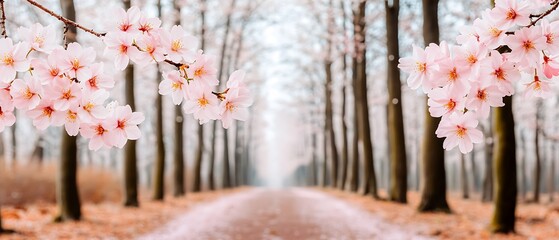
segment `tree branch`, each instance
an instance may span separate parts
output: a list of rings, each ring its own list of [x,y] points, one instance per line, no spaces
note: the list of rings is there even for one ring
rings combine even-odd
[[[97,37],[101,37],[105,35],[107,33],[100,33],[96,32],[93,30],[85,27],[81,25],[54,12],[45,7],[37,2],[33,0],[26,0],[27,2],[43,11],[52,16],[56,18],[60,21],[67,25],[71,25],[76,27],[86,32],[96,36]],[[0,0],[2,3],[3,1],[4,0]]]
[[[1,13],[0,20],[0,25],[2,29],[1,35],[5,38],[7,38],[6,27],[6,18],[4,4],[4,0],[0,0],[0,9]]]
[[[528,26],[535,26],[536,23],[541,20],[545,17],[552,13],[554,11],[559,7],[559,1],[555,1],[552,6],[549,10],[541,14],[539,14],[538,18],[537,18],[531,22],[532,23]]]

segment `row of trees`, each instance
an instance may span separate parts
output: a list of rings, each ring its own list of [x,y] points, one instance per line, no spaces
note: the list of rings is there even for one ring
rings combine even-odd
[[[186,156],[190,156],[189,149],[195,150],[192,172],[192,192],[201,192],[205,181],[208,190],[214,190],[219,186],[227,188],[249,184],[252,180],[249,176],[254,171],[250,160],[252,125],[250,120],[243,128],[244,123],[237,123],[235,127],[220,134],[219,123],[214,123],[208,128],[211,132],[205,132],[205,127],[201,125],[194,131],[185,131],[184,126],[185,120],[180,106],[174,107],[174,137],[172,142],[165,142],[164,116],[165,100],[157,93],[154,105],[155,145],[157,150],[153,160],[153,173],[151,179],[153,200],[162,201],[165,196],[165,181],[169,166],[166,162],[167,156],[172,160],[173,195],[177,197],[184,196],[187,190],[186,183]],[[224,76],[228,76],[235,69],[250,63],[247,56],[256,54],[246,47],[247,41],[252,40],[253,31],[249,28],[252,19],[258,16],[262,1],[231,0],[230,5],[212,9],[208,6],[216,2],[209,0],[197,0],[188,2],[173,0],[167,1],[157,0],[155,7],[160,18],[165,21],[165,11],[171,12],[172,19],[162,25],[181,25],[181,19],[189,19],[188,23],[195,22],[200,24],[190,24],[183,26],[200,39],[200,47],[212,51],[215,43],[206,39],[214,39],[220,27],[223,33],[217,54],[219,78],[224,83]],[[82,216],[77,177],[80,151],[88,151],[79,148],[78,139],[63,132],[60,147],[56,194],[59,211],[55,221],[80,220]],[[139,207],[139,169],[138,160],[143,149],[137,149],[137,141],[129,141],[124,147],[123,180],[123,204],[127,207]],[[137,103],[136,95],[139,94],[137,84],[140,79],[146,79],[143,75],[146,71],[142,69],[141,74],[131,63],[124,72],[124,90],[125,102],[135,111]],[[61,16],[73,21],[79,20],[74,0],[60,0]],[[66,25],[64,40],[68,43],[78,41],[78,31],[74,25]],[[207,14],[215,9],[224,11],[210,13],[218,15],[225,13],[225,23],[208,21]],[[197,140],[196,148],[188,148],[196,142],[184,142],[191,135],[196,135]],[[126,10],[134,5],[131,0],[123,0],[122,5]],[[221,177],[215,174],[217,163],[222,168]],[[157,86],[161,79],[161,74],[157,72],[154,78]],[[233,141],[229,140],[230,132],[234,133]],[[204,144],[211,140],[209,148]],[[208,164],[207,170],[201,167]],[[152,88],[155,93],[158,88]],[[228,146],[233,146],[233,152]],[[2,227],[0,218],[0,233]],[[169,149],[166,145],[173,145]],[[166,151],[172,148],[172,152]],[[221,181],[217,185],[216,180]]]
[[[377,2],[363,0],[357,1],[307,1],[308,9],[317,9],[315,18],[322,27],[316,38],[322,44],[319,51],[327,54],[316,56],[322,60],[323,70],[317,74],[324,84],[323,93],[324,108],[314,105],[318,110],[312,113],[316,115],[323,111],[323,118],[314,120],[314,124],[324,124],[323,131],[312,131],[309,138],[314,150],[309,166],[304,168],[310,176],[305,180],[311,184],[340,188],[379,198],[378,187],[373,150],[373,130],[371,126],[371,103],[386,107],[386,119],[387,153],[389,176],[387,190],[389,200],[401,203],[407,203],[406,193],[414,179],[409,179],[410,158],[418,153],[418,170],[421,198],[418,210],[422,212],[451,212],[447,199],[447,182],[443,141],[434,135],[440,119],[431,117],[425,103],[422,110],[414,102],[412,112],[403,114],[402,82],[398,65],[402,37],[418,31],[409,20],[414,13],[412,3],[407,3],[405,23],[400,19],[400,0],[384,1],[384,26],[380,27],[379,15],[381,5]],[[487,139],[484,150],[486,163],[483,185],[483,200],[494,202],[495,208],[490,227],[493,232],[514,232],[517,197],[516,141],[512,99],[505,98],[505,107],[493,109],[492,122],[483,124]],[[422,28],[424,45],[440,42],[439,24],[439,0],[422,0]],[[378,85],[379,59],[372,58],[382,46],[374,44],[378,34],[385,44],[386,78],[384,100],[379,105],[370,90],[372,85]],[[408,121],[403,115],[424,115],[422,127],[423,135],[418,140],[421,145],[419,150],[410,149],[408,144],[417,145],[407,140],[406,130],[417,131],[403,128]],[[461,155],[463,189],[467,198],[468,183],[465,156]],[[537,202],[539,192],[540,166],[536,165],[535,198]],[[338,112],[341,116],[340,126],[334,126],[336,99],[340,101]],[[473,155],[471,171],[475,182],[479,181]],[[368,62],[377,66],[372,70],[366,66]],[[317,139],[322,139],[324,147],[318,147]],[[319,155],[325,156],[321,166],[319,160]],[[334,86],[341,86],[336,96]],[[367,30],[376,27],[372,35]],[[365,15],[372,12],[377,14],[371,16]],[[400,31],[403,24],[405,33]],[[527,191],[524,183],[522,191]],[[464,21],[472,22],[469,17]],[[537,132],[536,139],[542,134]],[[336,143],[342,143],[341,149]],[[345,36],[341,41],[338,36]],[[552,174],[550,182],[554,181]]]

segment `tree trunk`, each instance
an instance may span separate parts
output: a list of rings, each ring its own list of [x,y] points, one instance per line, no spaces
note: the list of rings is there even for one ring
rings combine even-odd
[[[522,191],[521,192],[521,198],[526,201],[527,187],[528,187],[527,182],[526,171],[527,151],[527,146],[524,132],[523,131],[520,133],[520,137],[522,152],[522,157],[520,165],[520,182]]]
[[[208,186],[209,190],[213,190],[216,189],[215,184],[215,175],[214,171],[215,167],[216,149],[217,131],[217,122],[212,123],[212,130],[211,149],[209,162],[208,175]]]
[[[514,232],[515,228],[515,215],[517,196],[516,159],[516,142],[514,130],[514,120],[512,108],[512,97],[504,97],[505,107],[496,108],[493,120],[494,122],[494,137],[495,141],[493,161],[494,165],[495,182],[494,211],[492,220],[490,226],[491,232],[501,232],[503,233]]]
[[[389,197],[391,201],[406,203],[407,199],[406,195],[407,191],[407,165],[405,139],[403,118],[402,105],[400,72],[396,62],[399,57],[398,35],[399,11],[399,0],[392,0],[392,7],[387,0],[385,1],[386,17],[387,39],[387,46],[388,74],[387,78],[388,94],[388,131],[390,154],[390,177],[390,192]]]
[[[155,162],[154,176],[153,197],[152,195],[153,200],[157,200],[160,201],[164,199],[165,185],[165,146],[163,138],[163,117],[162,94],[156,94],[156,144],[157,150]],[[161,0],[157,1],[158,16],[162,17]],[[161,80],[161,75],[158,70],[156,80],[158,85]]]
[[[359,146],[360,142],[359,135],[360,127],[359,129],[358,110],[359,108],[357,84],[357,59],[354,57],[352,60],[352,81],[352,86],[354,102],[353,121],[352,151],[352,161],[350,183],[350,191],[357,192],[359,188],[360,173],[361,155],[359,151]]]
[[[549,202],[552,203],[554,202],[555,182],[555,151],[558,151],[554,147],[555,144],[556,146],[556,141],[550,141],[552,146],[552,154],[549,158],[549,171],[548,182],[549,190],[548,188],[549,196]]]
[[[124,179],[125,183],[124,192],[124,206],[129,207],[139,207],[138,194],[138,174],[137,159],[136,140],[129,140],[126,144],[124,148]],[[125,71],[125,87],[126,103],[131,106],[132,112],[136,110],[135,104],[134,85],[134,65],[128,65]],[[125,1],[125,7],[130,8],[130,1]]]
[[[201,177],[202,173],[202,165],[204,154],[204,126],[199,124],[197,133],[198,137],[198,145],[195,158],[194,177],[193,192],[200,192],[202,189],[202,181]],[[203,51],[205,49],[205,45],[206,17],[205,18],[206,12],[206,0],[201,0],[201,5],[202,3],[200,14],[201,21],[200,32],[200,36],[201,42],[200,47]],[[213,179],[212,184],[210,189],[213,189]],[[213,156],[212,161],[213,163]]]
[[[81,220],[81,207],[77,183],[77,137],[68,135],[65,130],[63,130],[61,148],[61,157],[57,182],[57,198],[59,214],[55,220],[59,222],[70,220]],[[75,21],[76,19],[76,13],[73,0],[60,0],[61,8],[64,16],[69,19]],[[67,42],[76,42],[77,31],[76,27],[69,26],[65,37]]]
[[[542,106],[542,101],[538,100],[537,104],[536,117],[535,142],[534,141],[536,159],[535,159],[534,178],[533,183],[534,181],[534,189],[533,202],[537,203],[539,202],[541,182],[542,175],[541,172],[541,153],[540,138],[541,130],[540,126]]]
[[[366,22],[365,18],[367,1],[360,1],[354,20],[355,29],[354,29],[356,44],[356,61],[355,61],[357,72],[357,87],[353,90],[358,93],[356,96],[357,115],[358,119],[359,138],[362,145],[364,162],[365,173],[363,193],[364,195],[371,194],[374,198],[378,198],[377,184],[376,180],[373,156],[373,151],[370,127],[368,102],[366,64]]]
[[[314,186],[318,186],[318,174],[317,151],[317,137],[315,132],[313,132],[311,137],[312,145],[312,158],[311,163],[313,172],[312,181],[312,185]]]
[[[232,187],[230,169],[229,151],[228,130],[224,128],[224,133],[223,137],[224,147],[223,151],[224,151],[223,161],[222,176],[222,187],[225,188],[230,188]]]
[[[242,180],[243,172],[242,174],[243,165],[241,157],[242,145],[242,140],[240,134],[242,130],[242,126],[240,122],[236,122],[235,133],[234,157],[235,169],[235,186],[240,186],[244,185],[243,181]]]
[[[473,187],[474,192],[479,191],[480,185],[480,183],[477,170],[476,159],[476,152],[474,148],[470,155],[470,159],[472,176],[474,186]]]
[[[467,175],[466,163],[465,154],[460,154],[461,174],[462,194],[462,198],[464,199],[468,199],[469,197],[469,187]]]
[[[421,202],[418,209],[421,212],[429,212],[433,211],[450,212],[446,197],[446,187],[445,156],[443,145],[444,140],[436,137],[435,132],[441,119],[431,117],[426,105],[425,114],[425,122],[421,158],[422,167],[421,192]],[[423,27],[424,42],[427,44],[432,43],[439,43],[438,7],[439,0],[423,0],[423,18],[424,22]]]
[[[16,121],[11,128],[12,132],[11,131],[12,149],[12,153],[11,157],[12,161],[12,165],[15,165],[17,158],[17,121]],[[15,108],[13,113],[15,117],[16,115],[17,117],[17,111]]]
[[[175,147],[173,157],[174,161],[174,171],[173,178],[174,182],[173,187],[173,193],[175,197],[184,196],[185,194],[185,188],[184,183],[185,179],[184,152],[183,148],[184,144],[184,138],[183,134],[184,130],[184,118],[181,106],[175,106],[175,134],[174,145]],[[181,25],[181,8],[180,4],[178,0],[174,0],[173,2],[175,10],[177,11],[178,16],[175,23],[177,25]]]
[[[494,185],[493,176],[493,155],[494,139],[487,137],[485,141],[485,171],[483,185],[482,198],[482,202],[488,202],[493,201],[493,183]],[[493,129],[493,123],[491,122],[488,129],[484,134],[492,135]],[[493,114],[491,113],[491,119]]]

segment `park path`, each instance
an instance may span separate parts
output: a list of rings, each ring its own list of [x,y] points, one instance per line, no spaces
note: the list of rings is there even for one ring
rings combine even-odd
[[[256,240],[260,239],[273,240],[340,239],[423,239],[411,230],[387,223],[380,218],[368,212],[336,198],[315,190],[303,189],[255,189],[241,192],[207,203],[201,204],[152,233],[139,238],[143,239],[182,239],[203,240],[207,239],[234,240]]]

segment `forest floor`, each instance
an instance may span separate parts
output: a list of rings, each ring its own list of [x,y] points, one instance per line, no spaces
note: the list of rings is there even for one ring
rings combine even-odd
[[[493,205],[489,203],[482,203],[477,195],[470,199],[463,199],[455,193],[449,194],[448,201],[453,214],[437,213],[418,213],[416,209],[420,201],[420,194],[416,192],[408,192],[408,204],[401,204],[380,200],[375,200],[368,196],[362,196],[337,190],[324,190],[324,192],[362,208],[390,223],[399,225],[405,228],[419,229],[418,235],[429,236],[439,239],[536,239],[559,239],[559,202],[545,203],[536,204],[532,203],[519,203],[517,209],[516,234],[492,234],[487,230],[493,211]],[[381,197],[386,194],[381,193]]]
[[[519,204],[517,214],[517,233],[508,235],[493,235],[486,230],[492,211],[492,205],[488,203],[481,203],[478,199],[464,200],[452,194],[448,197],[453,214],[419,214],[415,208],[419,202],[419,194],[413,191],[408,194],[409,204],[399,204],[332,189],[306,189],[300,188],[280,190],[252,188],[242,188],[233,190],[190,194],[183,198],[166,198],[164,202],[153,202],[144,196],[140,208],[124,208],[116,202],[86,203],[83,208],[84,221],[59,224],[51,222],[57,210],[52,203],[37,203],[20,206],[2,206],[2,215],[5,227],[15,230],[15,234],[1,236],[0,240],[9,239],[130,239],[140,237],[144,239],[361,239],[559,239],[559,204]]]

